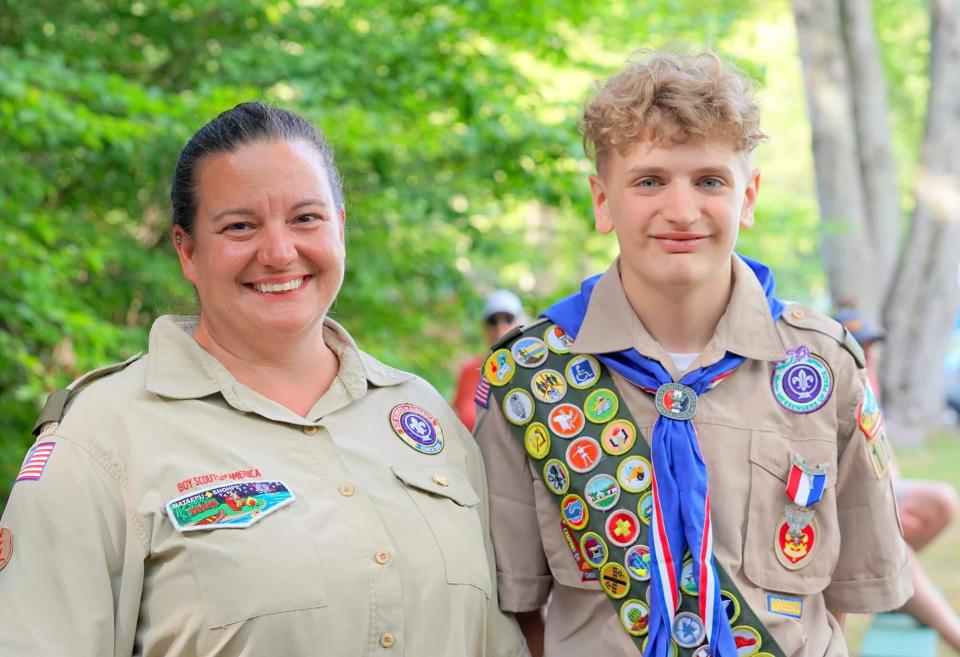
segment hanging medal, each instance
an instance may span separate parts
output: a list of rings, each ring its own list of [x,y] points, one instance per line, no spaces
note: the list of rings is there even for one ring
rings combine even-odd
[[[802,457],[795,456],[787,481],[785,492],[788,499],[783,515],[777,524],[775,536],[775,549],[778,560],[788,570],[797,570],[807,566],[819,543],[819,528],[815,518],[815,506],[822,497],[826,483],[828,463],[809,467]]]

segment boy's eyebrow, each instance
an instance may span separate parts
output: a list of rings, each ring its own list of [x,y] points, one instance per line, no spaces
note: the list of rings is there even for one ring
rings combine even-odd
[[[630,168],[625,172],[625,176],[644,175],[661,175],[671,172],[667,167],[637,165]],[[732,176],[733,172],[727,165],[709,165],[693,169],[693,175],[700,175],[715,174],[726,176]]]

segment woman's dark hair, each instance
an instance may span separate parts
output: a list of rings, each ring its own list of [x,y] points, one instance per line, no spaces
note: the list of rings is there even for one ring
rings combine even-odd
[[[242,146],[253,142],[274,141],[307,141],[315,146],[322,158],[327,173],[337,211],[342,210],[344,201],[341,181],[330,146],[316,128],[298,114],[257,102],[246,102],[224,112],[197,131],[181,151],[174,174],[170,193],[173,210],[173,224],[181,226],[187,233],[192,233],[197,207],[195,191],[197,167],[204,157],[218,153],[231,152]]]

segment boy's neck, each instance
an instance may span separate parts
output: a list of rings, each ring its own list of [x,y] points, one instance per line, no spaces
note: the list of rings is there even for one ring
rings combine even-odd
[[[644,281],[632,277],[628,268],[621,267],[620,275],[626,297],[634,311],[652,337],[669,353],[701,353],[713,336],[716,328],[728,305],[733,288],[732,260],[714,276],[698,287],[674,286],[661,287],[647,285]]]

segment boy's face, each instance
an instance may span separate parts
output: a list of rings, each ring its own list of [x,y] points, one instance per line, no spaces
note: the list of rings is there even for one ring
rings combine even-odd
[[[725,140],[691,140],[684,143],[643,141],[636,144],[623,155],[613,152],[608,155],[601,175],[592,175],[590,181],[597,230],[602,233],[615,231],[621,250],[621,276],[626,288],[673,289],[678,293],[708,284],[730,271],[730,259],[740,227],[751,227],[759,183],[759,170],[750,171],[746,155],[737,151]]]

